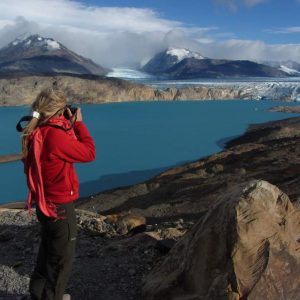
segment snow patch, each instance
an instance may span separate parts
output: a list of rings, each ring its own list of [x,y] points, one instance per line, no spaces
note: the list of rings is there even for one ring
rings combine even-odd
[[[36,38],[40,41],[43,40],[41,37]]]
[[[72,70],[64,69],[52,68],[52,71],[58,73],[65,73],[76,74],[80,74],[80,72],[77,72]]]
[[[169,55],[177,57],[177,62],[179,62],[186,58],[204,59],[204,57],[200,54],[196,52],[193,52],[187,49],[181,48],[183,49],[175,48],[169,48],[166,53]]]
[[[15,46],[19,44],[19,40],[18,42],[17,40],[12,43],[14,46]]]
[[[29,39],[26,43],[27,47],[28,46],[31,44],[31,40]]]
[[[46,41],[48,49],[52,50],[55,49],[60,49],[60,46],[58,42],[48,39]]]
[[[280,65],[279,70],[280,70],[286,73],[291,74],[300,74],[300,72],[296,70],[283,65]]]

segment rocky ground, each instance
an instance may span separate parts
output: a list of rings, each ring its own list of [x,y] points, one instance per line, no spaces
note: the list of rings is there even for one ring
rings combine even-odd
[[[201,85],[178,88],[175,87],[158,89],[153,87],[115,78],[109,78],[93,76],[82,76],[80,77],[56,75],[58,76],[17,76],[0,78],[0,106],[25,105],[30,105],[38,93],[44,88],[52,87],[60,89],[64,91],[70,101],[76,103],[101,103],[110,102],[133,101],[164,100],[168,101],[177,100],[205,100],[248,99],[270,99],[288,101],[294,101],[299,87],[298,83],[294,83],[287,86],[283,83],[256,83],[237,85],[208,85]]]
[[[70,283],[69,290],[74,299],[142,299],[142,287],[153,275],[152,268],[157,269],[169,257],[167,253],[171,247],[171,257],[173,244],[192,227],[197,231],[195,223],[205,224],[211,209],[222,199],[228,199],[228,191],[243,186],[254,179],[267,181],[281,189],[297,209],[300,201],[300,147],[299,143],[300,127],[300,117],[251,126],[246,134],[228,143],[224,151],[195,162],[171,169],[143,183],[109,191],[77,201],[77,208],[79,232],[76,262]],[[0,299],[17,299],[26,294],[29,277],[37,251],[39,236],[39,231],[35,217],[30,219],[26,211],[1,208],[0,216]],[[146,232],[124,235],[119,234],[114,224],[107,223],[101,215],[114,214],[122,214],[129,213],[141,215],[147,218]],[[290,300],[295,299],[293,295],[285,299]],[[264,228],[263,217],[260,222]],[[281,299],[281,298],[265,298],[261,299]],[[280,226],[286,224],[280,221]],[[161,299],[153,297],[148,299]]]
[[[78,239],[76,253],[76,259],[72,276],[68,289],[73,299],[117,299],[121,300],[130,299],[141,299],[142,282],[145,275],[149,273],[156,262],[164,256],[170,247],[170,239],[174,241],[184,234],[192,224],[182,224],[181,219],[176,223],[166,223],[154,226],[148,226],[146,233],[140,233],[133,236],[117,234],[113,226],[103,221],[103,217],[99,215],[77,210],[78,228]],[[31,218],[26,210],[0,209],[0,299],[23,299],[28,290],[29,276],[33,269],[39,243],[39,227],[34,213]],[[166,241],[166,245],[163,244],[160,240]]]

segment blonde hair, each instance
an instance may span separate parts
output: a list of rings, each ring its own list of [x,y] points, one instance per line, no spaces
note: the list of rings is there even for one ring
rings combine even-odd
[[[33,117],[32,119],[23,130],[22,141],[22,152],[24,159],[28,154],[28,136],[39,126],[46,123],[49,119],[55,115],[59,115],[62,114],[67,102],[66,97],[63,92],[50,88],[48,88],[43,90],[37,95],[36,99],[32,104],[32,110],[37,111],[40,115],[39,119]]]

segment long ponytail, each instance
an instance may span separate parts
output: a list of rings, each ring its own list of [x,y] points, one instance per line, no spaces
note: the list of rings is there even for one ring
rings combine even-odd
[[[28,153],[28,137],[38,126],[39,120],[36,118],[32,118],[32,119],[27,125],[23,131],[22,138],[22,154],[23,158],[27,157]]]

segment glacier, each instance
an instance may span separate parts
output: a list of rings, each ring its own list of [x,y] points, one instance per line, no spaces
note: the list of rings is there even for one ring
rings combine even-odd
[[[245,99],[260,100],[271,100],[300,101],[300,78],[295,78],[292,80],[279,80],[275,79],[272,81],[262,81],[258,80],[252,81],[231,81],[233,80],[226,81],[218,80],[180,81],[166,81],[168,82],[161,81],[151,82],[145,83],[152,86],[156,88],[160,88],[176,87],[176,88],[193,86],[191,87],[201,86],[205,86],[211,88],[217,87],[220,88],[236,90],[242,96],[240,97]]]
[[[133,69],[128,68],[124,68],[120,67],[121,68],[112,68],[112,71],[107,74],[106,77],[111,77],[123,79],[128,80],[138,81],[139,82],[145,80],[150,80],[154,78],[156,78],[155,77],[149,74]]]
[[[112,72],[107,75],[109,77],[116,77],[147,85],[157,89],[176,88],[181,88],[203,86],[212,88],[216,87],[220,88],[237,90],[243,98],[257,100],[271,99],[272,100],[300,101],[300,77],[274,78],[237,78],[215,79],[205,79],[205,78],[186,80],[175,80],[159,79],[156,77],[133,69],[125,68],[114,68]]]

